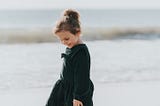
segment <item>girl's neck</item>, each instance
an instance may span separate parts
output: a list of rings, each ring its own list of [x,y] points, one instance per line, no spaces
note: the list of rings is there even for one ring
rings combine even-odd
[[[78,43],[83,43],[81,39],[77,40],[80,42]]]
[[[74,46],[72,47],[70,48],[72,48],[77,45],[82,44],[83,44],[82,40],[80,39],[78,39],[78,40]]]
[[[82,40],[80,39],[79,38],[76,44],[76,45],[81,44],[83,44]]]

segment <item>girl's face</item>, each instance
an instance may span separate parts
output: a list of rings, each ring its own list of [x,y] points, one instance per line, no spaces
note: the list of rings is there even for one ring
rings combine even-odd
[[[61,43],[65,45],[69,48],[71,48],[77,44],[79,43],[80,37],[80,33],[78,33],[75,35],[71,33],[68,31],[63,31],[56,33],[56,34],[58,38],[61,42]]]

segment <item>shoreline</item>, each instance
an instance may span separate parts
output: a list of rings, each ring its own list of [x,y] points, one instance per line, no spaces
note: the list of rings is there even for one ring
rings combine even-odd
[[[0,28],[0,43],[12,43],[10,44],[19,43],[36,43],[51,42],[55,42],[59,41],[57,39],[52,32],[52,28],[50,27],[35,27],[31,28]],[[147,35],[154,35],[160,37],[160,27],[104,27],[100,28],[92,27],[85,27],[87,28],[82,28],[82,38],[85,40],[93,41],[94,40],[109,40],[116,39],[122,37],[138,35],[143,35],[147,37]]]

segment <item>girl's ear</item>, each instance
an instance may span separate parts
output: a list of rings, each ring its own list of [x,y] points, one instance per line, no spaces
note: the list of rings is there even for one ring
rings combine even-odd
[[[75,36],[79,36],[80,38],[81,32],[79,32],[75,34],[77,35]]]

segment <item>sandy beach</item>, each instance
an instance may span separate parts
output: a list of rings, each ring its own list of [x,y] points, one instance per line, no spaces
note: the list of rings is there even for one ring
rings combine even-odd
[[[134,82],[130,83],[115,83],[109,84],[105,83],[95,83],[95,87],[94,98],[93,97],[94,102],[94,106],[159,106],[160,104],[159,97],[160,99],[160,91],[159,93],[160,86],[160,82]],[[45,104],[51,90],[51,88],[49,87],[47,88],[37,88],[16,90],[12,91],[0,92],[0,105],[5,106],[45,106]]]

